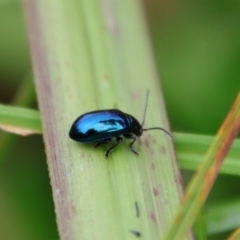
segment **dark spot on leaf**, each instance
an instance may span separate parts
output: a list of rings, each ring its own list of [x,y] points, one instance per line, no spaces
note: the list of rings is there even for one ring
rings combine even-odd
[[[155,187],[153,187],[153,192],[155,197],[157,197],[159,194],[159,190]]]

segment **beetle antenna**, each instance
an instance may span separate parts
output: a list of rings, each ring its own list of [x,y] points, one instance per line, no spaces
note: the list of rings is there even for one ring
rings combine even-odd
[[[142,131],[155,130],[161,130],[171,137],[174,143],[175,141],[175,140],[172,134],[163,128],[157,127],[151,127],[153,128],[142,129]],[[147,90],[146,100],[144,112],[142,124],[142,128],[143,127],[145,123],[145,119],[147,110],[149,95],[149,90]]]
[[[161,130],[171,137],[174,143],[175,141],[175,140],[172,134],[163,128],[157,127],[153,127],[151,128],[144,129],[141,131],[155,130]]]
[[[144,112],[142,124],[142,128],[143,127],[145,123],[145,119],[147,110],[148,102],[149,94],[149,90],[147,90],[146,100]]]

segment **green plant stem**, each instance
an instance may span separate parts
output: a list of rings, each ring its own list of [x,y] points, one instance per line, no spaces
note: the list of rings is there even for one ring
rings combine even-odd
[[[94,151],[91,146],[75,143],[69,139],[68,133],[72,123],[80,114],[93,110],[108,108],[118,108],[133,115],[142,120],[147,89],[151,90],[150,95],[146,127],[160,126],[169,130],[169,126],[156,70],[152,55],[140,2],[136,1],[110,1],[60,0],[56,1],[40,0],[33,1],[25,0],[24,5],[28,26],[35,73],[35,79],[43,129],[44,138],[60,236],[64,239],[130,239],[134,237],[132,230],[140,231],[145,239],[156,239],[162,235],[180,201],[182,194],[181,177],[175,156],[171,139],[165,133],[150,131],[144,134],[141,144],[136,144],[136,149],[141,154],[137,158],[129,151],[126,143],[121,144],[110,156],[107,161],[104,157],[104,147]],[[134,202],[137,202],[140,210],[140,218],[136,217]]]

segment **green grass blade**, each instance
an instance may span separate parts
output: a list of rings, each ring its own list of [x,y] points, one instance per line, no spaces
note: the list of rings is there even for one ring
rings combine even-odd
[[[183,169],[196,170],[200,164],[208,148],[212,142],[214,138],[213,136],[200,135],[196,134],[176,133],[174,134],[176,141],[176,147],[179,160],[180,167]],[[240,139],[235,139],[227,156],[220,170],[220,173],[235,175],[237,176],[240,175],[240,161],[239,163],[240,155]]]
[[[28,74],[25,78],[23,82],[20,86],[18,90],[11,103],[14,105],[27,106],[31,105],[35,96],[34,86],[33,82],[33,78],[32,74]],[[12,150],[13,143],[15,142],[15,137],[12,135],[5,133],[0,133],[0,165],[2,165],[4,161],[6,161],[8,155]],[[24,119],[20,119],[18,122],[18,117],[12,115],[12,112],[14,112],[14,108],[9,107],[11,108],[6,112],[2,114],[1,110],[0,113],[0,119],[5,119],[3,125],[7,123],[7,124],[8,126],[10,122],[14,122],[15,125],[13,126],[12,127],[16,128],[21,128],[21,124]],[[24,127],[30,133],[39,133],[40,130],[41,132],[41,126],[39,123],[40,129],[32,128],[31,130],[31,126],[35,126],[35,121],[36,123],[35,115],[33,119],[29,118]],[[5,130],[12,130],[12,128],[11,127],[9,128],[2,128]],[[40,124],[40,118],[39,120],[38,118],[39,122]],[[28,122],[31,121],[31,123]],[[6,121],[7,118],[7,122]]]
[[[182,183],[171,139],[162,132],[153,131],[145,133],[140,144],[135,145],[136,150],[141,154],[137,158],[128,150],[126,141],[114,151],[107,161],[104,157],[104,146],[97,151],[92,150],[92,146],[75,143],[69,139],[68,132],[72,123],[78,115],[91,110],[107,108],[118,108],[135,116],[142,121],[147,88],[150,90],[149,106],[146,122],[146,127],[152,127],[157,126],[169,129],[161,91],[147,35],[142,11],[139,2],[133,1],[62,1],[36,1],[24,0],[27,19],[36,79],[37,92],[43,127],[43,131],[59,230],[62,239],[130,239],[135,238],[134,231],[140,231],[144,239],[156,239],[162,235],[180,201],[182,194]],[[139,204],[140,217],[136,217],[135,201]]]
[[[24,108],[21,108],[12,106],[0,105],[0,128],[2,125],[2,130],[22,135],[31,134],[38,134],[42,132],[40,121],[40,117],[37,111]],[[176,147],[178,154],[181,169],[196,170],[200,163],[208,147],[212,141],[214,137],[209,136],[193,134],[179,133],[174,134],[176,141]],[[236,139],[233,144],[230,150],[226,159],[221,168],[220,173],[235,175],[240,175],[240,163],[238,159],[240,158],[240,140]]]
[[[16,107],[0,104],[0,128],[6,131],[14,133],[21,135],[27,135],[35,133],[41,133],[41,124],[40,120],[39,113],[37,110],[33,110],[20,107]]]
[[[176,149],[178,154],[180,167],[183,169],[196,170],[201,162],[204,155],[208,147],[213,140],[212,136],[194,134],[178,133],[174,134],[176,141]],[[0,126],[3,125],[2,130],[19,134],[37,134],[42,132],[40,121],[40,117],[38,113],[34,110],[30,110],[25,108],[21,108],[21,110],[24,114],[15,114],[16,107],[13,106],[0,105]],[[240,158],[240,140],[236,139],[233,144],[230,150],[226,159],[221,168],[220,173],[235,175],[240,175],[240,163],[238,159]],[[2,106],[6,110],[1,111]],[[19,129],[19,132],[14,130]],[[10,127],[4,127],[6,126],[12,126]],[[29,111],[31,112],[29,115]],[[16,108],[19,109],[19,107]]]
[[[164,238],[165,240],[181,239],[190,229],[199,211],[206,199],[216,178],[222,164],[222,163],[226,156],[234,139],[238,135],[240,128],[240,93],[239,93],[230,110],[226,118],[220,128],[217,134],[209,148],[197,172],[190,183],[185,194],[181,207],[178,209],[177,213]]]
[[[228,240],[238,240],[240,237],[240,227],[239,227],[229,236]]]
[[[231,230],[240,226],[240,203],[239,198],[233,198],[235,199],[231,199],[217,203],[212,204],[206,207],[205,216],[206,223],[207,227],[207,230],[209,234],[214,234],[222,232]]]

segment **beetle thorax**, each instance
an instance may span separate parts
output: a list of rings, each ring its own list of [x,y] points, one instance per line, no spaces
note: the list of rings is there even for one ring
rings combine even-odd
[[[133,117],[133,116],[126,114],[126,117],[128,121],[129,125],[129,132],[135,135],[136,136],[140,137],[142,134],[143,130],[141,125],[138,121],[138,120]]]

